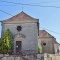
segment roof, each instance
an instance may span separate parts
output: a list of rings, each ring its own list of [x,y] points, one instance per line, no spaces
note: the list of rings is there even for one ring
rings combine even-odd
[[[55,40],[57,39],[45,30],[39,30],[39,34],[40,38],[52,38],[52,39],[54,43],[59,43]]]
[[[52,37],[55,38],[45,30],[39,30],[40,37]]]
[[[11,20],[15,20],[26,19],[37,20],[39,20],[30,16],[24,12],[23,11],[14,16],[6,20],[2,20],[4,21]]]

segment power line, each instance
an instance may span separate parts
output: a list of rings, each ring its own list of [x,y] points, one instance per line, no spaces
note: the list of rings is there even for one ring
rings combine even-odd
[[[0,0],[0,2],[10,3],[15,4],[20,4],[22,3],[17,3],[13,2],[5,1]]]
[[[54,31],[41,27],[39,27],[45,30],[47,30],[56,34],[60,34],[60,33]],[[11,16],[13,16],[13,15],[2,10],[0,10],[2,12]]]
[[[34,3],[30,3],[33,4],[38,4],[45,3],[43,4],[47,3],[50,3],[59,2],[60,0],[56,1],[50,1],[46,2]]]
[[[47,30],[56,34],[59,34],[60,36],[60,33],[54,31],[41,27],[39,27],[45,30]]]
[[[4,5],[6,4],[2,5],[0,3],[0,6],[18,6],[16,5]]]
[[[1,2],[10,3],[18,5],[30,6],[36,6],[45,7],[49,7],[60,8],[60,7],[56,6],[46,6],[38,4],[26,4],[18,3],[12,2],[4,1],[0,1]]]
[[[13,15],[2,10],[0,10],[2,12],[11,16],[13,16]]]
[[[60,7],[54,6],[49,6],[37,5],[28,5],[31,6],[36,6],[45,7],[49,7],[47,8],[51,7],[56,8],[60,8]],[[1,6],[17,6],[15,5],[0,5]],[[23,5],[25,5],[24,3]],[[27,5],[27,4],[26,3],[26,5]]]
[[[59,2],[60,0],[56,0],[58,1],[53,1],[43,2],[39,2],[42,3],[48,3]]]
[[[36,3],[32,3],[35,4],[46,3],[50,3],[55,2],[57,1],[47,1],[49,2],[44,2]]]
[[[52,1],[44,2],[36,3],[32,3],[30,4],[35,4],[46,3],[57,2],[59,2],[60,0],[56,0],[58,1]],[[18,3],[6,1],[0,0],[0,2],[11,3],[17,4],[21,4],[22,3]]]

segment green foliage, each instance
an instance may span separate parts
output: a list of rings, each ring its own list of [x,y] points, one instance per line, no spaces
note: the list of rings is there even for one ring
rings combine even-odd
[[[1,41],[0,42],[0,53],[11,53],[13,49],[13,39],[11,33],[9,29],[7,29],[4,33]]]
[[[42,53],[42,46],[38,46],[38,52],[39,54]]]
[[[40,55],[40,50],[38,46],[38,52]]]

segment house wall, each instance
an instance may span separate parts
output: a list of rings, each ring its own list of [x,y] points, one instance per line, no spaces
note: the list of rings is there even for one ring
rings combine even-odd
[[[15,41],[20,40],[17,38],[17,40],[15,40],[16,37],[14,37],[18,34],[24,34],[22,35],[27,36],[23,39],[19,41],[22,41],[22,51],[26,51],[26,50],[30,51],[30,49],[32,54],[32,52],[37,53],[38,45],[38,33],[37,22],[24,22],[26,23],[19,21],[12,21],[10,22],[11,21],[3,23],[2,24],[3,29],[2,27],[2,33],[8,29],[9,28],[14,38],[14,45],[15,43]],[[22,29],[19,33],[17,30],[17,26],[21,26],[22,28]],[[13,46],[15,47],[17,46]]]
[[[60,54],[60,44],[54,44],[55,55],[56,54]]]
[[[54,38],[45,37],[44,39],[44,37],[39,39],[41,39],[42,51],[43,49],[42,53],[51,53],[51,54],[55,53],[54,50],[54,44],[53,40]],[[45,46],[42,44],[46,43],[46,45]]]

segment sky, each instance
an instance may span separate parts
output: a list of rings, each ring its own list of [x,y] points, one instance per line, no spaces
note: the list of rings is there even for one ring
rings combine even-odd
[[[35,18],[39,19],[39,24],[40,22],[39,26],[40,25],[39,29],[45,30],[50,33],[50,34],[56,38],[57,42],[59,42],[60,44],[60,26],[59,28],[60,24],[60,0],[0,0],[0,21],[7,19],[21,12],[22,11],[23,11],[29,15]],[[0,24],[0,38],[1,36],[1,22]],[[15,3],[12,3],[13,2]]]

